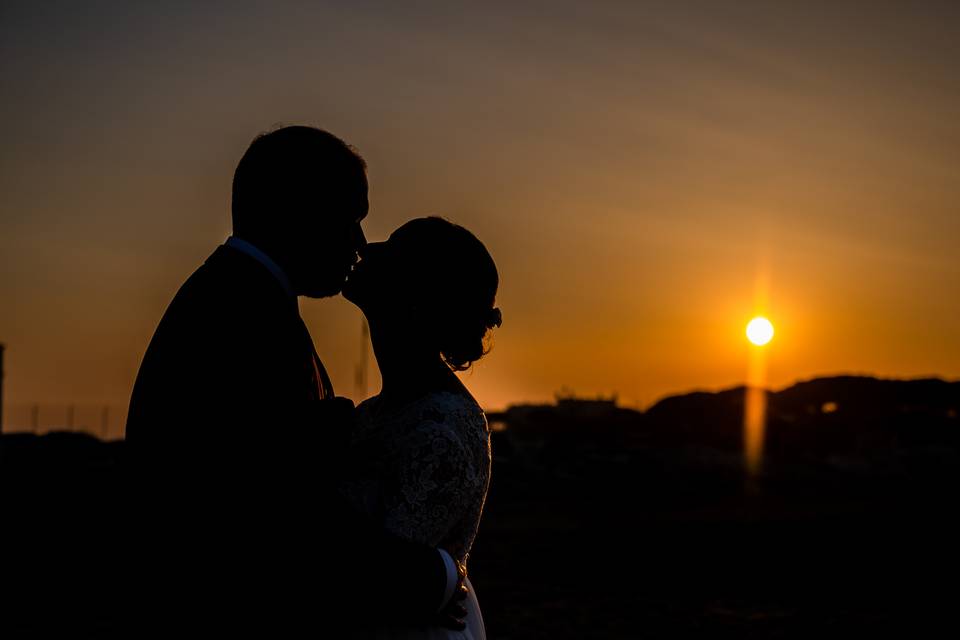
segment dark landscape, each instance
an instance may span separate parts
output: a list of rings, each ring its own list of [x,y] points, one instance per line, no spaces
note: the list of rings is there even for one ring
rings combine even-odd
[[[891,381],[860,377],[814,379],[768,395],[767,452],[760,477],[748,482],[741,453],[744,388],[666,398],[643,414],[590,402],[562,401],[557,406],[515,407],[498,417],[508,428],[495,434],[493,486],[470,567],[493,638],[558,637],[585,638],[662,637],[806,638],[899,631],[922,638],[924,629],[955,625],[957,549],[955,516],[960,475],[960,384],[935,380]]]
[[[960,482],[960,383],[933,379],[902,381],[841,377],[812,380],[767,395],[767,440],[761,474],[747,479],[741,452],[744,388],[664,398],[644,413],[617,407],[613,401],[560,398],[555,405],[520,406],[492,415],[494,459],[492,486],[470,567],[491,638],[571,638],[678,637],[799,638],[897,631],[916,637],[942,635],[956,613],[957,528],[955,520]],[[80,434],[53,433],[42,436],[5,434],[0,456],[5,496],[36,494],[60,482],[60,497],[99,491],[101,500],[57,500],[57,505],[86,504],[93,512],[73,514],[78,529],[58,538],[65,545],[82,537],[84,518],[95,517],[117,491],[111,483],[123,457],[123,442],[104,443]],[[111,625],[111,602],[102,602],[102,611],[82,613]],[[38,580],[34,600],[42,602],[47,585]],[[5,531],[16,530],[19,523],[4,521]],[[83,589],[82,576],[70,588]]]

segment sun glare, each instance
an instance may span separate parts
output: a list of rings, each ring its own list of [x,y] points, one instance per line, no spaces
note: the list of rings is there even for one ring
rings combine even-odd
[[[774,330],[773,326],[769,320],[763,317],[756,317],[749,322],[746,328],[746,334],[749,341],[755,345],[762,346],[770,342],[774,334]]]

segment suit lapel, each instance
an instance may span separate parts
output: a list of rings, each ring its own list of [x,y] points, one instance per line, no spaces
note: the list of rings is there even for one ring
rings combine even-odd
[[[320,400],[334,397],[334,392],[331,382],[323,364],[317,353],[312,339],[306,326],[301,317],[298,316],[298,323],[300,327],[302,338],[307,346],[310,357],[310,370],[309,372],[311,380],[311,394],[316,400]]]
[[[300,314],[296,298],[291,299],[275,276],[257,259],[234,247],[222,245],[207,259],[209,265],[226,264],[234,265],[231,269],[241,269],[256,275],[255,281],[265,283],[257,290],[263,290],[264,304],[284,304],[285,313],[290,313],[291,323],[295,323],[300,334],[297,350],[301,369],[301,373],[308,400],[313,401],[334,397],[334,392],[330,379],[316,351],[310,334]],[[253,277],[244,275],[241,270],[241,278]]]

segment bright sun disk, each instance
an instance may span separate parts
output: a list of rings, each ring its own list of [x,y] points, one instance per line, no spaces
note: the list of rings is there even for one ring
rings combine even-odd
[[[749,341],[755,345],[760,346],[764,345],[770,342],[774,334],[774,330],[773,326],[769,320],[763,317],[756,317],[749,322],[746,328],[746,334]]]

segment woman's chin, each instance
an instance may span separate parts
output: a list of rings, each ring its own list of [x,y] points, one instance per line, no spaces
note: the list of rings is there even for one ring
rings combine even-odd
[[[362,286],[348,278],[342,286],[341,293],[344,298],[353,303],[359,307],[363,298],[362,291]]]

